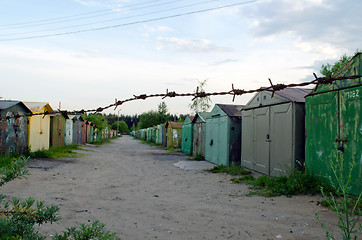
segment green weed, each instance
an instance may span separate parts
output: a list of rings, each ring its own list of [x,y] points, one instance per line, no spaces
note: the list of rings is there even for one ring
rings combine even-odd
[[[5,167],[9,167],[12,162],[17,159],[15,156],[6,156],[0,155],[0,168]]]
[[[247,170],[241,166],[239,165],[226,166],[222,165],[218,165],[211,169],[207,170],[206,171],[214,173],[225,173],[231,175],[250,175],[251,173],[251,171]]]
[[[73,158],[77,156],[77,153],[73,151],[76,150],[83,150],[80,145],[64,145],[66,146],[62,146],[52,147],[48,149],[50,150],[41,150],[34,152],[30,152],[25,155],[28,156],[32,158]]]
[[[90,142],[90,144],[97,145],[102,145],[106,143],[110,143],[111,141],[111,139],[107,138],[108,139],[95,140],[97,141]]]
[[[202,155],[203,154],[197,153],[195,157],[193,158],[198,161],[200,160],[204,160],[204,156]]]
[[[195,161],[199,161],[204,160],[204,158],[201,154],[197,153],[199,154],[196,154],[196,156],[191,156],[186,159],[186,160]]]
[[[163,145],[161,144],[156,143],[149,141],[144,141],[140,143],[144,144],[148,144],[147,145],[160,147]]]
[[[168,146],[170,147],[166,147],[164,150],[174,153],[179,152],[181,152],[181,148],[175,148]]]
[[[322,186],[330,191],[334,191],[331,187],[323,182],[322,179],[299,172],[295,172],[289,176],[274,177],[268,176],[261,176],[257,178],[251,175],[249,176],[244,176],[240,178],[234,178],[231,180],[235,183],[245,183],[251,185],[251,189],[253,190],[253,194],[270,197],[273,196],[279,196],[283,195],[287,196],[308,194],[312,195],[316,194],[320,192],[320,187]],[[249,195],[253,195],[250,192]]]
[[[343,152],[337,151],[336,162],[330,159],[330,166],[334,175],[329,177],[329,180],[336,194],[330,193],[328,195],[323,187],[321,188],[324,204],[328,205],[337,216],[338,220],[339,233],[343,240],[357,240],[362,231],[362,225],[359,221],[362,213],[361,208],[361,202],[362,192],[356,197],[352,197],[349,195],[351,188],[352,171],[357,162],[351,161],[348,169],[344,169],[345,165],[344,161]],[[316,211],[315,215],[317,220],[321,225],[325,232],[327,239],[335,239],[333,232],[327,229],[326,227],[319,218],[319,215]]]

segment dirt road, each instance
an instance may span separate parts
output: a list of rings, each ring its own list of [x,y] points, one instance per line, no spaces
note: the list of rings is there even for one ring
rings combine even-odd
[[[128,136],[124,136],[107,144],[99,146],[88,145],[83,148],[88,151],[81,151],[84,155],[75,160],[32,160],[29,164],[30,175],[25,179],[17,179],[1,188],[1,192],[8,196],[32,197],[45,200],[49,204],[59,205],[61,220],[57,223],[41,227],[40,231],[48,236],[56,232],[61,232],[67,227],[84,223],[98,219],[106,224],[108,230],[116,232],[123,239],[309,239],[325,239],[323,230],[315,219],[315,212],[320,212],[322,220],[326,222],[328,227],[338,230],[333,212],[316,204],[320,196],[277,197],[269,198],[257,196],[247,197],[248,186],[241,184],[233,184],[229,181],[231,177],[226,175],[208,173],[200,169],[213,166],[206,162],[184,162],[187,157],[180,153],[172,154],[158,148],[146,145]]]

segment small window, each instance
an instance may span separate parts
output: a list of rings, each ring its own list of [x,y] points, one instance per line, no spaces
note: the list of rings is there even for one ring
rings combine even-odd
[[[257,101],[259,101],[259,97],[257,97]]]
[[[266,100],[266,95],[262,98],[265,100]]]

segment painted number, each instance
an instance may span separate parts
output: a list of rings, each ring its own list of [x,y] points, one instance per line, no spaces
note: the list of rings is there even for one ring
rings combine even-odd
[[[360,94],[359,90],[356,90],[347,92],[346,93],[347,98],[357,98],[361,95],[358,94]]]

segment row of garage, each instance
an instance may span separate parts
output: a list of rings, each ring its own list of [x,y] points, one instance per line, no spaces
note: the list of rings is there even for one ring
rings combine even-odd
[[[42,102],[26,102],[7,100],[0,100],[0,117],[8,117],[8,119],[0,121],[0,153],[5,155],[16,154],[22,154],[28,151],[34,152],[40,150],[47,150],[53,146],[61,146],[73,144],[82,144],[111,137],[116,136],[116,132],[108,129],[97,129],[96,126],[89,121],[84,120],[81,115],[69,115],[64,112],[60,112],[55,114],[43,114],[53,112],[52,108],[48,103]],[[40,112],[42,115],[33,115],[29,117],[15,117],[16,115],[39,114]]]
[[[186,119],[183,124],[181,133],[176,128],[172,128],[170,123],[166,123],[167,137],[177,142],[173,147],[181,147],[182,151],[195,156],[202,155],[206,160],[219,165],[239,164],[245,167],[267,175],[276,176],[282,176],[291,174],[297,169],[305,169],[308,173],[320,176],[328,180],[333,175],[330,160],[335,161],[337,150],[343,152],[347,172],[351,162],[355,163],[352,173],[352,193],[361,193],[362,177],[362,113],[361,109],[362,89],[361,78],[338,81],[334,81],[330,84],[319,84],[314,89],[296,88],[288,88],[274,93],[267,91],[257,92],[246,105],[236,105],[216,104],[210,113],[199,113]],[[348,76],[362,74],[361,53],[359,53],[333,76]],[[179,139],[181,134],[181,144]],[[172,146],[167,144],[163,146]]]

